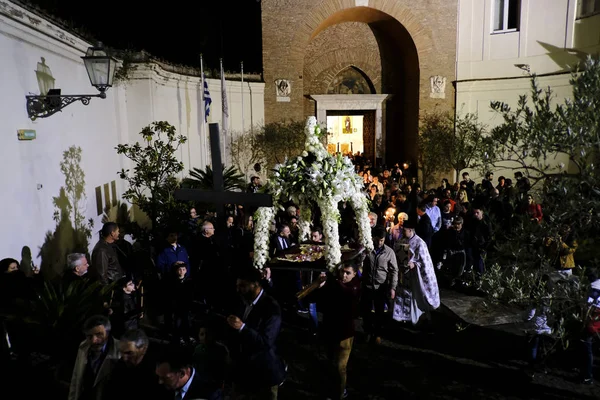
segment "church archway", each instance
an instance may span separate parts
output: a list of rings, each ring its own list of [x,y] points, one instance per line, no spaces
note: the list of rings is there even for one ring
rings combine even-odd
[[[375,39],[374,48],[369,51],[343,51],[346,49],[335,49],[313,60],[308,60],[309,54],[303,54],[304,68],[304,95],[308,102],[308,96],[315,94],[330,94],[330,84],[325,88],[314,80],[323,79],[327,71],[331,79],[332,69],[345,62],[351,62],[335,74],[357,66],[377,64],[376,71],[370,71],[379,82],[379,91],[375,91],[371,84],[372,93],[392,94],[387,101],[385,115],[384,152],[387,164],[409,161],[412,165],[416,165],[419,106],[419,96],[420,74],[418,45],[424,53],[428,51],[430,42],[425,30],[412,19],[409,12],[398,7],[388,10],[394,14],[399,13],[415,34],[414,38],[405,26],[395,16],[371,7],[351,7],[330,14],[312,26],[313,30],[307,38],[306,31],[296,33],[297,41],[307,40],[302,47],[306,50],[315,40],[320,41],[320,35],[341,24],[356,23],[367,24]],[[305,104],[305,112],[308,116],[315,112],[315,103]],[[323,11],[319,9],[314,12],[315,17],[319,14]],[[320,86],[319,91],[315,91],[316,86]]]
[[[340,71],[330,82],[327,88],[326,94],[375,94],[376,92],[373,84],[365,73],[355,66],[349,66]]]

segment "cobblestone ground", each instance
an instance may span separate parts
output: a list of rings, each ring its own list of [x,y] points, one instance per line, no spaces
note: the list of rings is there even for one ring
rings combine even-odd
[[[388,330],[388,334],[380,346],[366,344],[361,333],[357,336],[349,363],[348,380],[349,399],[365,400],[440,399],[600,399],[600,386],[585,386],[578,383],[575,358],[576,354],[567,354],[559,359],[550,359],[548,373],[529,378],[525,373],[526,339],[503,331],[486,329],[471,326],[458,330],[455,322],[438,315],[430,332],[421,332],[409,327],[395,325]],[[330,373],[323,348],[299,326],[306,322],[299,319],[291,324],[288,318],[280,336],[279,350],[289,366],[288,379],[281,388],[279,400],[297,400],[324,399]],[[34,369],[30,363],[13,362],[0,362],[0,399],[66,399],[65,387],[58,384],[41,365]],[[600,378],[600,368],[594,374]]]
[[[445,321],[431,333],[418,332],[412,328],[395,326],[391,329],[381,345],[377,346],[367,344],[358,336],[349,362],[348,381],[349,398],[364,400],[433,399],[600,399],[600,386],[580,385],[574,361],[576,354],[569,354],[559,360],[549,360],[548,374],[535,375],[532,380],[525,372],[526,339],[499,331],[472,327],[459,331],[451,321]],[[282,331],[280,351],[289,364],[289,378],[281,389],[280,399],[323,399],[328,376],[327,362],[323,352],[315,342],[299,339],[298,330],[287,328]]]

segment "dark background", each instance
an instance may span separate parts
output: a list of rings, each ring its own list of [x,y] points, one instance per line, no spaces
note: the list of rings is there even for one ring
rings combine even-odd
[[[256,0],[171,0],[154,2],[134,0],[101,0],[92,2],[83,0],[28,0],[20,3],[35,5],[51,15],[63,20],[71,27],[85,33],[86,38],[92,37],[110,47],[126,50],[145,50],[155,56],[177,64],[199,67],[199,53],[203,54],[205,69],[219,69],[219,58],[223,57],[225,70],[240,71],[240,62],[244,61],[244,72],[262,72],[262,56],[260,2]]]

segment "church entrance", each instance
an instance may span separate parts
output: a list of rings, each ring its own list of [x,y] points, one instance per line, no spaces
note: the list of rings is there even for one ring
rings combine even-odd
[[[327,149],[332,154],[339,152],[344,155],[364,153],[365,157],[371,160],[376,160],[375,147],[376,147],[375,138],[375,110],[347,110],[343,111],[331,110],[326,113],[327,141]]]
[[[339,152],[343,154],[360,152],[375,165],[380,165],[385,158],[385,103],[390,96],[386,94],[330,94],[326,95],[312,95],[311,98],[316,101],[317,120],[321,125],[327,127],[328,150],[332,153]]]

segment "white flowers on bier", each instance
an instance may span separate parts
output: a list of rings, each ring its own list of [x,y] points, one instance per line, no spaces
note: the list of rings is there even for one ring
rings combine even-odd
[[[362,193],[363,180],[355,173],[354,166],[349,158],[340,155],[334,156],[328,153],[321,141],[321,130],[315,117],[309,117],[305,128],[306,136],[305,148],[300,157],[288,160],[277,166],[265,188],[266,192],[272,194],[274,208],[259,208],[255,216],[255,241],[254,266],[261,269],[269,259],[269,228],[275,213],[274,209],[282,209],[281,204],[289,200],[300,205],[301,214],[299,219],[300,239],[305,241],[310,234],[311,215],[310,204],[316,203],[322,214],[321,219],[325,241],[325,257],[328,268],[333,269],[341,260],[341,249],[338,228],[340,217],[338,206],[339,201],[348,201],[354,210],[359,230],[359,244],[369,251],[373,249],[368,213],[367,199]]]
[[[256,212],[254,217],[255,225],[254,252],[254,266],[264,266],[269,260],[269,242],[270,226],[274,218],[274,209],[270,207],[260,207]]]
[[[305,205],[300,205],[300,218],[298,222],[299,232],[299,241],[305,241],[310,239],[310,235],[311,233],[310,229],[311,213],[311,208]]]
[[[321,221],[323,225],[323,229],[325,245],[325,249],[324,254],[327,264],[330,269],[335,267],[341,260],[341,247],[339,241],[339,233],[338,229],[340,218],[340,214],[337,205],[337,201],[330,197],[321,198],[317,203],[322,212]]]

